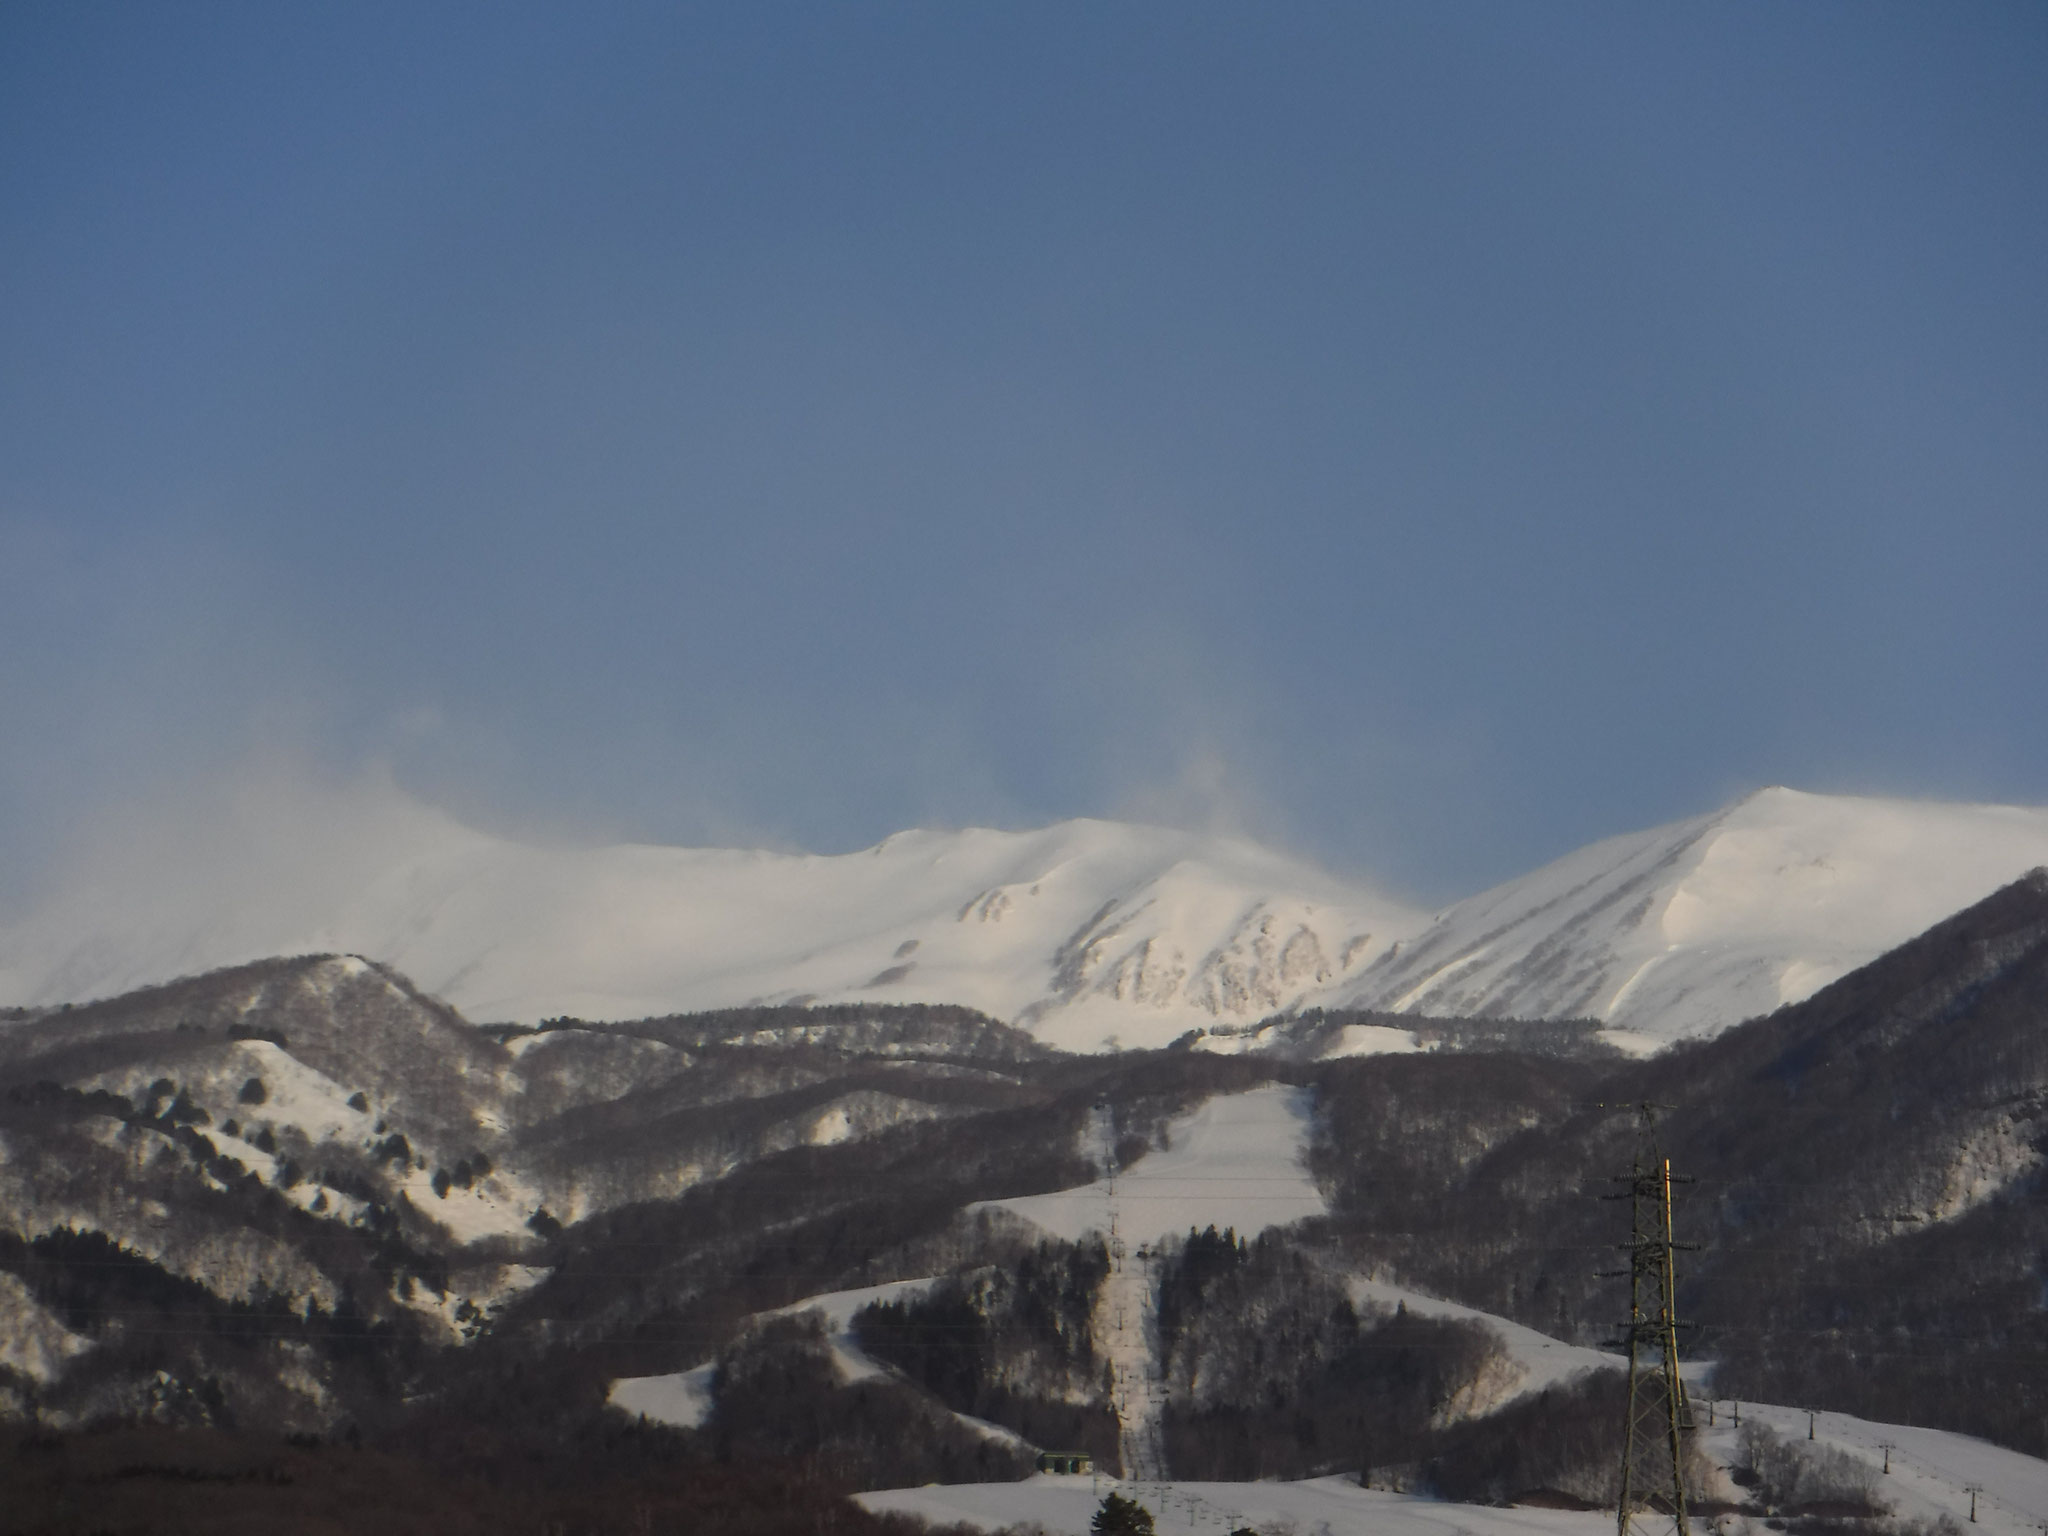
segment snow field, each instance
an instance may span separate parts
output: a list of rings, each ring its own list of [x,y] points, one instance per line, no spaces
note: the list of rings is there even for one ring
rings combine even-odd
[[[853,1319],[865,1306],[882,1301],[900,1301],[923,1295],[939,1277],[925,1277],[817,1295],[755,1316],[761,1320],[818,1312],[824,1317],[827,1343],[841,1380],[848,1383],[887,1374],[888,1369],[861,1350],[852,1330]],[[613,1380],[607,1398],[614,1406],[664,1424],[693,1429],[703,1422],[713,1407],[712,1382],[717,1363],[711,1362],[683,1372]],[[972,1423],[1003,1437],[1011,1433],[975,1419]]]
[[[688,1371],[655,1376],[616,1379],[611,1384],[606,1401],[622,1410],[658,1423],[681,1428],[699,1428],[708,1418],[714,1404],[712,1385],[717,1366],[713,1362]]]
[[[447,1230],[457,1243],[466,1244],[493,1236],[525,1239],[531,1236],[527,1223],[531,1212],[544,1202],[538,1189],[524,1184],[500,1168],[466,1188],[451,1184],[444,1197],[433,1188],[433,1169],[409,1168],[402,1188],[406,1197],[416,1210]]]
[[[1347,1025],[1342,1027],[1338,1043],[1324,1053],[1325,1058],[1351,1057],[1384,1054],[1405,1054],[1418,1052],[1424,1049],[1413,1032],[1377,1025]]]
[[[1067,1241],[1078,1241],[1090,1232],[1117,1233],[1131,1246],[1216,1225],[1249,1238],[1269,1228],[1326,1213],[1327,1206],[1301,1160],[1311,1117],[1307,1096],[1300,1090],[1274,1084],[1241,1094],[1216,1096],[1168,1125],[1168,1147],[1150,1152],[1131,1167],[1082,1187],[976,1205],[1006,1210]],[[1088,1151],[1095,1152],[1100,1133],[1093,1133]]]
[[[827,1343],[840,1381],[849,1383],[890,1374],[889,1369],[861,1350],[852,1330],[853,1319],[864,1307],[879,1301],[903,1300],[923,1294],[939,1277],[926,1277],[818,1295],[756,1316],[762,1319],[820,1313],[825,1321]],[[715,1406],[714,1382],[717,1364],[712,1361],[684,1372],[613,1380],[606,1400],[619,1410],[675,1427],[697,1428],[707,1421]],[[978,1435],[1028,1450],[1030,1444],[1008,1428],[954,1411],[950,1417]]]
[[[1245,1525],[1265,1531],[1288,1528],[1337,1536],[1596,1536],[1613,1531],[1613,1514],[1459,1505],[1365,1489],[1340,1476],[1297,1482],[1227,1483],[1185,1481],[1145,1482],[1041,1474],[1021,1482],[930,1486],[856,1494],[855,1499],[871,1512],[903,1512],[936,1523],[963,1523],[989,1530],[1033,1522],[1064,1536],[1086,1536],[1103,1495],[1113,1491],[1136,1500],[1152,1512],[1161,1535],[1218,1536]]]
[[[268,1097],[262,1105],[249,1107],[248,1114],[255,1119],[295,1126],[313,1140],[359,1138],[374,1121],[346,1104],[352,1092],[269,1041],[245,1040],[235,1042],[232,1048],[240,1066],[246,1066],[246,1075],[262,1080]]]
[[[1417,1053],[1425,1049],[1414,1032],[1381,1025],[1345,1025],[1339,1030],[1333,1043],[1321,1053],[1322,1060],[1373,1055]],[[1271,1048],[1282,1035],[1280,1025],[1270,1024],[1256,1029],[1230,1029],[1212,1030],[1193,1043],[1193,1048],[1213,1054],[1234,1055],[1254,1054]]]
[[[798,1316],[817,1311],[825,1320],[827,1341],[842,1381],[851,1382],[886,1374],[888,1369],[861,1350],[853,1331],[853,1318],[866,1307],[877,1302],[905,1301],[922,1296],[937,1281],[936,1275],[818,1295],[760,1315],[764,1318]]]
[[[1477,1322],[1493,1333],[1520,1375],[1505,1391],[1482,1406],[1474,1405],[1479,1412],[1490,1412],[1522,1396],[1544,1391],[1589,1369],[1626,1369],[1626,1358],[1592,1348],[1569,1344],[1498,1316],[1434,1298],[1394,1284],[1374,1279],[1352,1278],[1346,1286],[1359,1312],[1390,1313],[1403,1305],[1411,1313],[1425,1317]]]

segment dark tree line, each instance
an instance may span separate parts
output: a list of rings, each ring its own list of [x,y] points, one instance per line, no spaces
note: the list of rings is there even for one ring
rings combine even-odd
[[[855,1320],[862,1347],[955,1410],[1005,1426],[1038,1446],[1088,1451],[1105,1470],[1117,1469],[1117,1424],[1103,1394],[1090,1317],[1109,1263],[1106,1247],[1098,1240],[1077,1245],[1049,1240],[1021,1253],[1009,1265],[980,1267],[942,1280],[921,1298],[870,1305]]]

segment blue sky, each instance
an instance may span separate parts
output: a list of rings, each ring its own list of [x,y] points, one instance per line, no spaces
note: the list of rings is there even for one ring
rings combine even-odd
[[[1697,812],[1759,785],[2048,801],[2048,10],[2036,5],[112,5],[15,1],[0,16],[0,860],[26,880],[106,809],[162,802],[268,761],[331,780],[375,770],[481,824],[583,835],[856,848],[905,825],[1125,815],[1241,828],[1427,900],[1461,895],[1594,837]]]

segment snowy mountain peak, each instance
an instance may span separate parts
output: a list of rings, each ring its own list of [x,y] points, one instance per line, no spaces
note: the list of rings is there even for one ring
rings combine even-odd
[[[2048,809],[1817,795],[1773,786],[1716,813],[1596,843],[1440,913],[1427,930],[1369,976],[1340,990],[1346,1004],[1408,1012],[1533,1017],[1589,1016],[1661,1040],[1709,1032],[1804,997],[2048,859]]]
[[[1600,1019],[1649,1043],[1708,1032],[1799,999],[2048,859],[2048,810],[1817,795],[1772,786],[1712,814],[1603,840],[1428,918],[1394,899],[1241,839],[1085,818],[1030,831],[906,830],[856,854],[828,855],[650,846],[550,847],[483,834],[384,786],[316,797],[258,799],[184,835],[116,843],[25,923],[0,933],[0,1004],[78,1000],[271,955],[350,951],[393,966],[476,1020],[528,1022],[555,1015],[616,1019],[755,1003],[856,1001],[966,1004],[1069,1049],[1163,1045],[1189,1030],[1240,1026],[1285,1010],[1322,1005],[1438,1015]]]

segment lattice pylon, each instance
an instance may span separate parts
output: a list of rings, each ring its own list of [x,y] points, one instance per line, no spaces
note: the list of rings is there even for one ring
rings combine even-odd
[[[1668,1530],[1675,1536],[1689,1536],[1684,1480],[1684,1436],[1693,1428],[1678,1360],[1674,1253],[1684,1247],[1674,1241],[1672,1219],[1672,1175],[1670,1163],[1655,1143],[1653,1105],[1637,1105],[1645,1133],[1629,1174],[1616,1177],[1628,1190],[1613,1197],[1631,1202],[1631,1237],[1622,1247],[1629,1257],[1630,1302],[1629,1316],[1619,1343],[1628,1356],[1627,1400],[1619,1477],[1617,1536]]]

